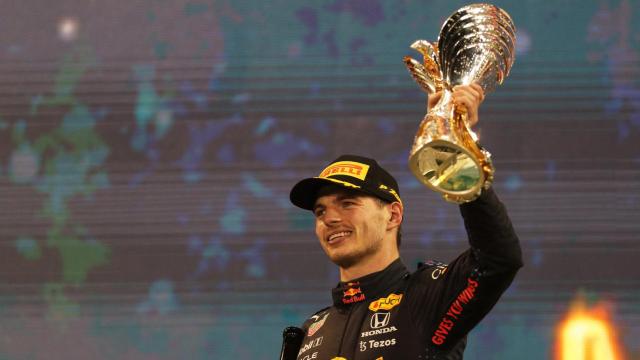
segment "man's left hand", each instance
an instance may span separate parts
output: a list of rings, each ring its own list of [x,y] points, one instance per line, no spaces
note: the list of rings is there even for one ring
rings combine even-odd
[[[470,127],[474,126],[479,121],[478,110],[480,105],[484,99],[484,92],[480,85],[474,83],[470,85],[461,85],[454,87],[452,93],[454,104],[459,108],[466,112],[467,116],[467,121]],[[428,110],[435,106],[442,96],[442,91],[429,95],[428,100]]]
[[[467,114],[467,122],[470,127],[474,126],[479,120],[478,110],[480,105],[484,99],[484,91],[480,85],[474,83],[468,86],[460,85],[453,88],[453,100],[455,105],[459,108],[465,109]]]

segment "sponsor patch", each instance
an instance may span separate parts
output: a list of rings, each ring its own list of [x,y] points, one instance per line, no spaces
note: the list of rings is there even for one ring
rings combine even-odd
[[[319,178],[326,178],[332,176],[339,175],[350,176],[364,181],[369,169],[369,165],[364,164],[356,162],[348,161],[340,161],[332,164],[326,168],[320,173]]]
[[[479,285],[477,281],[471,278],[468,278],[468,285],[457,297],[452,303],[432,336],[432,343],[436,345],[441,345],[446,341],[447,337],[468,304],[474,299],[478,285]]]
[[[384,327],[384,328],[367,331],[361,333],[361,338],[362,338],[379,335],[394,332],[398,329],[394,326],[390,326],[388,327]]]
[[[329,314],[327,313],[326,315],[317,321],[310,325],[309,329],[308,330],[308,336],[313,336],[324,324]]]
[[[362,292],[360,287],[352,287],[343,292],[343,296],[342,300],[344,304],[348,304],[358,302],[365,300],[365,294],[363,293]]]
[[[363,352],[369,350],[367,349],[382,348],[396,345],[397,341],[395,338],[391,338],[393,339],[374,340],[360,341],[359,344],[359,348],[360,352]]]
[[[373,314],[372,315],[370,322],[370,327],[373,329],[378,329],[387,326],[389,322],[390,318],[390,313],[388,312],[377,312]]]
[[[369,310],[373,311],[386,310],[390,310],[394,307],[398,305],[401,301],[403,294],[393,294],[393,293],[385,298],[381,298],[370,303]]]
[[[447,271],[448,267],[447,265],[437,265],[435,269],[432,271],[431,275],[432,279],[436,280],[437,279]]]
[[[310,341],[301,347],[298,354],[298,357],[305,352],[314,348],[321,345],[323,340],[323,336],[321,336],[317,338]]]
[[[398,202],[402,203],[402,202],[398,194],[394,189],[390,188],[383,184],[382,183],[379,187],[379,189],[384,190],[392,194]]]

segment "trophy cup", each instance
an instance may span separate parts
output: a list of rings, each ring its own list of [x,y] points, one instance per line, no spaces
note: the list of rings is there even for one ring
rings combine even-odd
[[[436,44],[419,39],[410,46],[424,56],[422,63],[408,56],[403,60],[413,78],[427,94],[443,91],[441,99],[424,117],[415,136],[409,159],[409,167],[416,178],[428,187],[440,193],[448,201],[459,203],[471,201],[478,197],[483,189],[489,188],[493,180],[494,170],[489,153],[479,145],[477,135],[468,127],[465,109],[457,107],[452,101],[452,88],[457,85],[468,85],[475,82],[481,86],[486,94],[492,91],[508,74],[515,57],[515,28],[510,16],[503,10],[491,4],[471,4],[456,11],[443,24]]]

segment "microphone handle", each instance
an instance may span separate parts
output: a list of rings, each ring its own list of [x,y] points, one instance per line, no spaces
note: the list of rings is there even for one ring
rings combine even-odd
[[[301,345],[304,339],[305,333],[301,328],[295,327],[286,327],[283,332],[283,342],[280,356],[280,360],[296,360]]]

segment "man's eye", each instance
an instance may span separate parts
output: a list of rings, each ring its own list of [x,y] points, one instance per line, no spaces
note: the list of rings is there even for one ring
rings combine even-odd
[[[314,213],[315,217],[319,217],[323,215],[324,215],[325,211],[324,209],[318,209],[314,211]]]
[[[352,201],[347,200],[342,202],[343,206],[347,207],[350,206],[355,205],[355,203],[356,202]]]

